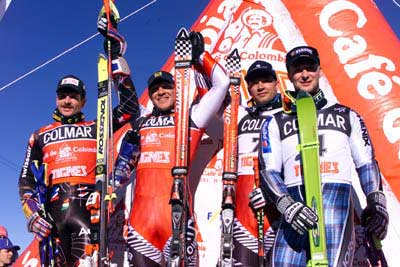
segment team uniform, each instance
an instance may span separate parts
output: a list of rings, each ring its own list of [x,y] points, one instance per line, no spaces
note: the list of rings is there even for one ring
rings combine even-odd
[[[138,132],[140,136],[140,157],[136,169],[136,176],[133,197],[133,203],[130,214],[128,239],[129,261],[132,266],[165,266],[169,253],[169,241],[172,235],[170,197],[173,178],[170,173],[175,163],[175,124],[173,111],[163,112],[153,109],[152,113],[143,116],[132,125],[133,130]],[[223,69],[214,61],[208,53],[203,53],[202,65],[207,76],[211,78],[212,87],[201,99],[199,103],[192,106],[190,110],[189,167],[196,156],[196,152],[202,136],[209,122],[219,109],[227,91],[229,80]],[[194,220],[192,216],[188,220],[189,235],[187,233],[187,252],[189,265],[194,266],[196,262],[196,247],[194,235]],[[189,209],[192,209],[191,197],[189,197]],[[126,137],[129,139],[129,132]],[[124,139],[122,144],[126,143]]]
[[[84,254],[85,245],[90,244],[90,214],[86,207],[86,201],[90,193],[94,191],[96,159],[96,121],[84,121],[84,115],[80,113],[65,118],[56,108],[53,115],[55,122],[41,128],[33,133],[30,137],[23,165],[19,179],[19,192],[25,214],[28,218],[32,213],[32,200],[37,202],[38,195],[35,178],[31,168],[34,161],[39,165],[47,164],[47,174],[45,178],[48,182],[48,190],[46,210],[53,219],[53,228],[52,235],[57,237],[60,241],[61,252],[64,256],[68,266],[74,266]],[[119,129],[138,113],[139,107],[137,96],[130,77],[120,77],[119,82],[119,89],[120,103],[113,111],[113,132]]]
[[[362,187],[365,194],[377,191],[381,188],[380,174],[374,157],[372,145],[363,120],[356,112],[345,106],[326,100],[321,91],[314,98],[317,108],[319,141],[320,147],[320,165],[327,246],[327,254],[330,266],[352,266],[352,259],[354,251],[353,207],[351,201],[351,172],[354,164],[359,175]],[[293,114],[279,112],[268,118],[262,126],[260,151],[260,165],[261,185],[269,199],[279,207],[279,201],[289,195],[296,201],[305,202],[305,198],[299,151],[297,147],[299,143],[298,138],[297,117]],[[301,235],[292,228],[282,216],[281,222],[278,230],[273,248],[273,261],[271,266],[306,266],[308,251],[308,234]]]
[[[257,266],[258,262],[257,223],[254,213],[248,204],[248,195],[254,188],[255,183],[253,165],[253,157],[258,156],[259,139],[261,127],[267,116],[280,111],[282,106],[281,101],[281,97],[278,93],[269,103],[262,105],[247,108],[239,107],[238,124],[238,180],[236,186],[236,216],[234,224],[234,259],[245,266]],[[271,247],[274,236],[273,230],[269,228],[272,221],[277,219],[274,209],[266,208],[267,217],[271,222],[265,221],[266,236],[265,249],[267,252]]]

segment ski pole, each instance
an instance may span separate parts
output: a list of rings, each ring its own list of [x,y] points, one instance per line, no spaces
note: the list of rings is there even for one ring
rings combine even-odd
[[[259,210],[258,209],[256,216],[257,216],[258,228],[258,265],[259,267],[263,267],[264,265],[264,260],[265,256],[264,249],[264,212],[263,208]],[[253,164],[255,183],[255,185],[258,189],[260,186],[259,168],[258,161],[258,157],[253,157]]]
[[[364,242],[364,246],[366,250],[368,259],[371,265],[371,267],[388,267],[388,264],[386,258],[382,249],[382,244],[380,239],[376,238],[373,234],[369,233],[367,233]]]

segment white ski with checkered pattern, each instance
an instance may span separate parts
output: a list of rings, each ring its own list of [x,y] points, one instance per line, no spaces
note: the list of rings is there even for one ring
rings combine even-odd
[[[240,70],[241,66],[240,57],[237,49],[234,49],[228,56],[226,60],[226,70],[228,71],[230,78],[230,90],[231,104],[225,108],[224,115],[224,143],[223,147],[224,151],[224,161],[222,178],[223,186],[223,193],[221,217],[222,224],[221,233],[221,242],[219,262],[218,265],[221,267],[230,267],[234,265],[233,254],[233,228],[235,213],[235,203],[236,193],[238,150],[237,145],[238,131],[237,127],[238,123],[238,111],[240,100],[240,93],[239,89],[240,83]]]
[[[193,72],[191,63],[192,59],[192,47],[187,30],[183,28],[179,30],[175,42],[175,105],[174,110],[175,122],[175,165],[172,170],[173,180],[170,203],[171,204],[172,236],[170,247],[170,256],[168,262],[168,266],[173,267],[187,266],[186,247],[185,245],[186,233],[187,211],[188,207],[187,203],[188,199],[187,194],[188,190],[187,187],[188,159],[189,153],[188,149],[189,135],[189,94],[193,77]]]

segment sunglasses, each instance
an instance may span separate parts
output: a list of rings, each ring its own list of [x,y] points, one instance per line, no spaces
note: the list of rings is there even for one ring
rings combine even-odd
[[[305,70],[309,72],[316,72],[318,70],[319,66],[319,64],[311,63],[303,63],[299,64],[293,64],[290,68],[290,72],[294,73],[303,72],[301,71]]]
[[[57,98],[60,100],[65,99],[68,95],[71,98],[78,100],[80,100],[80,94],[75,92],[59,92],[61,93],[57,93]]]
[[[158,83],[160,84],[156,84],[150,87],[149,90],[150,94],[152,94],[157,91],[161,86],[163,89],[167,89],[169,90],[174,89],[174,85],[171,83]]]

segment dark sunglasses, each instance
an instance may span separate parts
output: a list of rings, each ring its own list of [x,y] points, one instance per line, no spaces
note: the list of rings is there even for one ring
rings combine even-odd
[[[170,83],[158,83],[160,84],[156,84],[150,87],[149,90],[150,94],[153,94],[155,92],[161,87],[165,89],[170,89],[168,90],[174,89],[174,84]]]
[[[318,70],[319,66],[318,64],[312,63],[304,63],[300,64],[295,64],[290,67],[291,72],[294,73],[303,72],[301,71],[305,70],[309,72],[316,72]]]
[[[78,100],[80,100],[80,94],[75,92],[60,92],[58,93],[57,94],[57,98],[61,100],[64,99],[68,96],[71,98]]]

